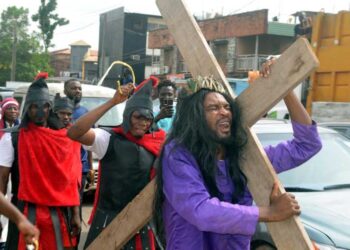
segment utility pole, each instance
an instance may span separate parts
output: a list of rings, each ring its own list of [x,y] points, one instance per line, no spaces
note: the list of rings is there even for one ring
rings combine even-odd
[[[13,40],[12,55],[11,72],[11,81],[15,81],[16,67],[16,62],[17,44],[17,21],[15,20],[13,20]]]

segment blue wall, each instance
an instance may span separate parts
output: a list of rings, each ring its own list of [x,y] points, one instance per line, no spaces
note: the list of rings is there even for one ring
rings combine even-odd
[[[249,86],[248,79],[246,78],[227,78],[228,81],[235,94],[238,96],[240,94]]]

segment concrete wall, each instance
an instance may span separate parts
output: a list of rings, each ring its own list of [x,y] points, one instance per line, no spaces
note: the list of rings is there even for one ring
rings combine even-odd
[[[350,122],[350,103],[344,102],[313,102],[312,105],[312,118],[317,122]]]
[[[228,39],[227,50],[227,60],[226,64],[227,76],[232,76],[235,68],[235,60],[237,44],[237,39],[235,38],[230,38],[232,39]]]
[[[215,41],[211,41],[209,44],[212,51],[224,73],[225,74],[227,74],[227,68],[226,66],[228,58],[227,54],[228,52],[228,41],[226,40],[219,40]]]
[[[286,49],[293,43],[294,39],[290,37],[286,37],[273,35],[268,35],[264,34],[266,35],[259,35],[259,41],[258,54],[264,54],[268,55],[279,54],[283,52]],[[247,37],[237,38],[237,55],[252,54],[256,53],[255,52],[255,48],[256,36],[249,36]]]
[[[50,55],[50,64],[51,66],[54,70],[55,71],[54,76],[62,76],[60,75],[64,72],[68,72],[70,68],[70,54],[53,54],[55,55]]]
[[[90,47],[91,46],[77,46],[73,45],[75,46],[71,46],[71,50],[70,67],[70,72],[75,73],[80,73],[81,76],[82,68],[82,63],[85,55]]]

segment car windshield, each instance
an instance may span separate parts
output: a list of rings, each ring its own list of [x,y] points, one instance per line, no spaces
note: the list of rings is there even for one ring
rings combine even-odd
[[[97,123],[96,126],[114,126],[119,125],[122,123],[123,117],[123,113],[125,106],[125,102],[118,105],[117,105],[111,109],[100,118]],[[110,99],[108,98],[96,97],[83,97],[80,103],[80,105],[88,109],[89,110],[91,110],[95,108]]]
[[[322,190],[336,188],[347,187],[348,189],[350,182],[350,140],[336,133],[322,133],[320,134],[323,146],[320,152],[299,167],[279,174],[279,178],[285,187],[298,187]],[[292,134],[286,133],[262,133],[257,135],[263,145],[275,145],[282,141],[287,140],[292,138]]]

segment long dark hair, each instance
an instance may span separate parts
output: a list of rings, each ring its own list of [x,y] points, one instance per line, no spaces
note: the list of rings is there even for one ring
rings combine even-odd
[[[218,143],[208,134],[213,133],[207,124],[204,108],[204,99],[210,93],[218,93],[209,89],[202,89],[191,95],[179,99],[171,131],[164,145],[167,145],[170,141],[175,141],[177,146],[182,146],[191,153],[197,162],[206,186],[211,197],[216,197],[222,200],[222,195],[217,187],[215,178],[217,169],[217,158],[216,158]],[[228,171],[234,186],[234,191],[231,202],[236,203],[243,194],[246,186],[247,180],[240,167],[240,163],[241,153],[247,141],[246,133],[241,125],[240,114],[240,109],[236,101],[227,95],[222,94],[229,104],[232,111],[231,138],[231,143],[223,145],[225,147],[226,155],[229,164]],[[157,172],[157,186],[154,207],[156,223],[158,234],[164,238],[162,214],[162,205],[164,201],[162,170],[162,163],[164,156],[164,147],[160,156]]]

